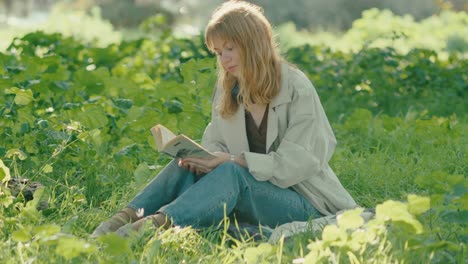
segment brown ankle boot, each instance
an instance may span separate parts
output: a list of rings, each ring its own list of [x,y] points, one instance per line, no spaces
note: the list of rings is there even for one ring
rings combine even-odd
[[[123,226],[116,231],[116,234],[122,237],[127,237],[132,232],[137,232],[141,230],[148,221],[152,221],[150,222],[157,228],[168,229],[172,227],[172,223],[165,214],[159,212],[157,213],[143,218],[131,224],[127,224]]]
[[[125,208],[118,212],[108,220],[104,222],[103,222],[96,228],[92,234],[92,236],[96,237],[107,233],[116,231],[118,229],[126,224],[131,223],[137,222],[139,218],[136,214],[135,210],[131,208]]]

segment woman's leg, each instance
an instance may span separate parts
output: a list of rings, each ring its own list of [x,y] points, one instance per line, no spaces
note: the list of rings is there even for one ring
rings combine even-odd
[[[174,224],[184,226],[204,227],[218,224],[224,216],[233,213],[239,221],[265,225],[272,227],[291,221],[306,221],[311,217],[318,218],[322,215],[299,194],[293,190],[280,188],[268,182],[259,182],[243,167],[231,162],[225,162],[203,177],[173,201],[157,210],[171,218]]]
[[[177,160],[173,160],[129,203],[127,207],[118,212],[108,220],[100,224],[94,231],[92,235],[96,236],[115,231],[125,224],[135,222],[140,218],[136,215],[136,211],[142,207],[144,210],[144,216],[152,215],[162,206],[172,201],[187,189],[196,181],[196,176],[191,173],[187,170],[180,168],[177,163]]]
[[[138,193],[135,197],[126,207],[136,210],[143,208],[144,210],[144,216],[152,215],[161,207],[171,202],[184,192],[196,182],[197,178],[193,173],[178,166],[178,160],[172,160],[142,191]]]

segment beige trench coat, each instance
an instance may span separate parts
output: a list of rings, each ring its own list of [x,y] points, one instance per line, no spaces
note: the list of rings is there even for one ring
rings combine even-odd
[[[301,71],[283,63],[282,68],[282,80],[280,93],[269,104],[267,135],[266,144],[267,154],[250,153],[246,133],[244,107],[240,106],[234,116],[228,119],[223,119],[215,109],[223,90],[218,86],[213,102],[212,119],[205,131],[201,144],[212,151],[220,151],[238,155],[244,154],[250,172],[258,181],[268,181],[282,188],[287,188],[291,187],[301,194],[317,209],[325,215],[333,214],[340,210],[356,207],[356,203],[340,182],[328,163],[334,151],[336,144],[336,139],[326,116],[315,89],[309,79]]]

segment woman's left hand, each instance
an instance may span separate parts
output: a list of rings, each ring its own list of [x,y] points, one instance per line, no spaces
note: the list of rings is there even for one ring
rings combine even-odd
[[[181,159],[182,166],[183,165],[187,165],[191,167],[195,167],[198,175],[203,174],[209,173],[210,172],[222,163],[230,160],[230,154],[223,152],[216,152],[212,153],[216,156],[214,159],[208,160],[207,159],[189,158]]]

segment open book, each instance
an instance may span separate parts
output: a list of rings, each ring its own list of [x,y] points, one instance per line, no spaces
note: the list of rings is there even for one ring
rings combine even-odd
[[[211,159],[217,157],[206,149],[199,144],[188,137],[184,135],[176,135],[167,128],[160,124],[158,124],[150,129],[153,136],[155,140],[158,151],[169,155],[175,158],[184,158],[191,157],[196,158]]]

